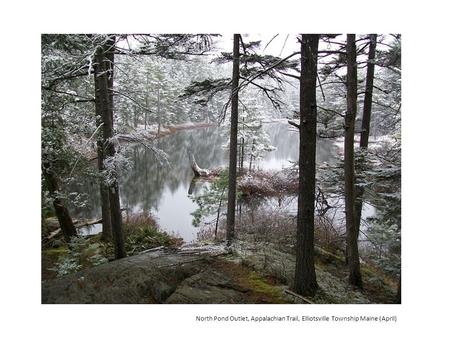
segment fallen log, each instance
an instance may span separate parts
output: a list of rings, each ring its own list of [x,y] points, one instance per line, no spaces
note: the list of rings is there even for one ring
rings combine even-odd
[[[98,223],[102,223],[102,219],[100,217],[100,219],[88,221],[80,224],[78,224],[78,220],[75,224],[76,229],[77,228],[81,228],[87,226],[93,225]]]
[[[102,218],[99,219],[87,221],[83,223],[79,224],[80,220],[76,220],[73,222],[74,226],[76,229],[92,225],[99,223],[102,223]],[[61,228],[59,228],[49,234],[44,240],[48,241],[56,236],[61,232]],[[119,210],[124,211],[128,210],[126,209],[128,208],[122,208]]]
[[[92,225],[99,223],[102,223],[102,219],[96,219],[98,220],[93,220],[78,224],[79,221],[75,221],[74,224],[75,228],[77,229]],[[58,229],[50,233],[49,236],[46,237],[45,240],[50,240],[56,236],[61,232],[61,228]]]
[[[141,251],[137,254],[142,254],[150,252],[163,250],[167,247],[163,246],[157,246],[159,247],[152,248],[142,251]]]
[[[196,177],[206,177],[210,175],[210,171],[206,169],[203,169],[199,167],[195,160],[195,158],[192,154],[191,156],[191,167]]]

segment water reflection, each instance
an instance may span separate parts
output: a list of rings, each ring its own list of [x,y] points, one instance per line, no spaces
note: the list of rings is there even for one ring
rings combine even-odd
[[[299,154],[299,138],[298,129],[295,128],[286,123],[272,123],[264,125],[264,129],[269,135],[273,146],[275,146],[276,150],[266,154],[266,155],[259,164],[260,168],[279,170],[286,167],[291,166],[293,162],[297,162]],[[319,163],[327,162],[329,163],[335,160],[337,149],[329,139],[318,139],[316,147],[316,161]]]
[[[169,155],[170,166],[164,166],[158,162],[153,151],[139,145],[135,145],[132,150],[132,160],[135,166],[120,178],[121,199],[122,206],[131,212],[153,213],[164,230],[179,235],[187,242],[195,240],[198,229],[192,226],[192,218],[191,214],[196,208],[196,204],[192,202],[188,195],[193,175],[189,161],[189,153],[194,154],[197,162],[202,168],[213,168],[226,165],[228,161],[228,152],[222,147],[228,141],[218,127],[210,127],[201,129],[185,130],[158,140],[158,146]],[[256,165],[260,168],[277,170],[289,166],[298,159],[298,131],[293,129],[286,123],[272,123],[263,125],[276,149],[269,153]],[[98,189],[96,184],[87,181],[83,186],[82,190],[90,195],[89,207],[72,211],[76,217],[95,218],[101,215]],[[317,146],[317,162],[331,161],[336,153],[336,149],[329,140],[319,140]],[[192,187],[194,195],[199,192],[199,186]]]

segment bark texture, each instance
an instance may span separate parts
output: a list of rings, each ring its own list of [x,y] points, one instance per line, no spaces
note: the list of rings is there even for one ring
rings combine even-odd
[[[347,111],[345,115],[345,130],[344,153],[344,169],[345,191],[346,234],[347,253],[349,270],[349,283],[354,286],[362,288],[362,281],[360,269],[358,246],[358,231],[356,223],[355,210],[355,181],[354,158],[354,138],[355,120],[357,109],[357,72],[356,53],[355,34],[347,34]]]
[[[113,35],[104,45],[98,47],[95,56],[96,65],[95,74],[96,79],[95,84],[96,100],[102,109],[101,114],[102,119],[103,145],[104,159],[112,158],[115,154],[115,148],[111,140],[113,136],[113,72],[114,56],[114,48],[115,40]],[[111,217],[111,226],[115,250],[115,258],[122,258],[126,256],[124,245],[124,241],[122,227],[122,219],[120,206],[119,189],[117,178],[113,176],[108,185],[109,205]]]
[[[375,58],[377,39],[377,34],[370,34],[370,41],[368,59],[366,81],[362,121],[360,139],[360,149],[365,152],[368,148],[368,144],[370,132],[370,125],[372,106],[372,100],[373,88],[375,65]],[[364,189],[363,187],[356,187],[356,203],[355,205],[356,221],[357,230],[359,235],[361,219]]]
[[[315,270],[314,261],[314,204],[315,200],[316,146],[316,133],[317,117],[316,94],[317,60],[319,35],[315,34],[306,34],[302,36],[301,59],[300,102],[300,120],[299,177],[299,189],[298,206],[297,229],[297,248],[294,288],[295,292],[305,296],[314,296],[318,287]]]
[[[77,232],[69,213],[62,201],[58,196],[59,188],[58,180],[54,173],[50,170],[49,165],[44,165],[43,172],[45,181],[50,195],[53,200],[53,204],[55,211],[56,216],[60,225],[60,227],[66,242],[69,242],[72,237],[77,236]]]
[[[239,34],[234,34],[233,41],[233,63],[232,86],[231,114],[230,125],[230,139],[229,162],[228,198],[227,215],[227,220],[226,237],[228,244],[234,239],[235,224],[236,190],[237,151],[238,118],[238,97],[239,75],[239,64],[240,60],[239,53]]]
[[[101,204],[102,220],[103,220],[102,227],[102,239],[106,241],[112,240],[111,211],[109,201],[109,188],[101,177],[99,185],[100,189]],[[95,64],[94,68],[95,100],[96,126],[99,127],[103,124],[103,118],[104,110],[110,107],[104,107],[105,101],[101,96],[105,92],[101,90],[102,80],[99,75],[101,70],[105,68],[104,61],[98,60],[99,62]],[[104,169],[104,160],[105,156],[104,151],[104,138],[102,128],[101,126],[97,140],[97,163],[99,172],[102,173]]]

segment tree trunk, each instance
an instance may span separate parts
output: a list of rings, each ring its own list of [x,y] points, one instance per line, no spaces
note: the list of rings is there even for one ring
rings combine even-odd
[[[145,105],[146,109],[144,111],[144,128],[146,131],[147,127],[147,111],[149,108],[148,96],[149,86],[149,75],[147,71],[146,75],[145,100]]]
[[[55,175],[48,166],[44,166],[43,171],[44,178],[50,195],[53,200],[53,205],[55,209],[55,213],[59,223],[66,242],[70,242],[71,237],[77,236],[77,232],[72,220],[67,209],[58,196],[57,198],[57,194],[59,190],[59,186],[58,181]]]
[[[101,202],[102,222],[102,240],[109,241],[112,239],[111,214],[109,199],[109,189],[103,177],[102,173],[104,169],[104,160],[105,156],[104,151],[104,145],[103,126],[98,134],[97,143],[97,162],[100,175],[100,183],[99,183]],[[103,106],[105,103],[103,98],[102,100],[101,80],[100,76],[98,76],[103,68],[101,63],[95,63],[94,68],[95,102],[96,124],[98,128],[103,122],[103,111],[109,108]]]
[[[249,173],[250,171],[251,173],[252,169],[253,153],[255,148],[255,141],[253,138],[251,153],[250,152],[249,168]]]
[[[314,261],[314,214],[315,192],[315,179],[316,167],[315,163],[316,151],[316,132],[317,118],[316,95],[317,60],[319,35],[315,34],[302,34],[301,61],[300,100],[300,131],[299,160],[299,187],[297,229],[296,264],[294,286],[294,291],[305,296],[314,296],[318,287],[315,270]]]
[[[103,182],[101,182],[100,185],[101,207],[103,223],[102,221],[102,235],[101,240],[111,242],[112,238],[111,212],[109,198],[110,200],[108,186]],[[99,167],[100,169],[100,164]]]
[[[236,177],[237,155],[237,145],[238,123],[238,97],[239,75],[239,34],[234,34],[233,41],[233,63],[232,86],[232,90],[230,132],[229,168],[228,193],[227,219],[226,238],[229,245],[234,238],[235,222],[236,191]]]
[[[344,169],[345,191],[346,234],[346,242],[348,259],[349,273],[349,284],[362,288],[362,281],[360,269],[358,246],[358,230],[356,225],[355,208],[355,183],[354,160],[354,137],[355,119],[357,108],[357,72],[356,53],[355,34],[347,34],[347,111],[345,115],[345,130],[344,153]]]
[[[372,105],[372,99],[375,64],[375,56],[377,40],[377,34],[370,34],[370,42],[368,58],[365,93],[363,111],[360,140],[360,149],[365,152],[368,148],[368,144],[370,131],[370,125]],[[357,231],[359,236],[363,201],[364,187],[356,187],[356,202],[355,206],[356,220]]]
[[[157,136],[159,136],[161,127],[161,123],[160,100],[160,89],[158,86],[157,91],[157,115],[158,123],[157,132]],[[158,85],[159,87],[159,84]]]
[[[219,206],[218,206],[216,222],[215,227],[215,233],[214,238],[217,239],[218,226],[219,222],[221,207],[222,207],[222,203],[223,195],[225,191],[225,186],[222,190],[221,195],[219,199]]]
[[[239,169],[240,167],[240,175],[242,175],[243,171],[244,160],[245,152],[244,148],[245,146],[245,141],[244,137],[241,137],[240,158]]]
[[[115,38],[111,37],[104,45],[97,48],[96,55],[96,86],[96,94],[102,109],[101,115],[103,124],[103,148],[105,160],[114,157],[115,153],[114,145],[110,140],[113,135],[113,94],[112,96],[113,76],[114,48]],[[115,257],[120,258],[125,257],[124,241],[122,229],[122,220],[120,206],[118,179],[113,175],[112,180],[108,186],[109,192],[109,201],[111,216],[111,225],[115,249]]]
[[[245,139],[246,138],[242,137],[240,139],[240,143],[239,162],[239,175],[242,175],[243,171],[244,158],[245,154]],[[244,125],[245,119],[246,118],[242,117],[242,131],[245,127]]]
[[[360,147],[364,149],[368,149],[368,144],[370,128],[371,113],[372,107],[373,84],[374,80],[375,63],[375,59],[377,40],[377,34],[370,34],[370,42],[368,58],[365,93],[363,110],[361,135],[360,142]]]

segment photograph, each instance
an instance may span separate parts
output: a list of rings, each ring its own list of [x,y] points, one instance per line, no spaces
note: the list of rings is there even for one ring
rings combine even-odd
[[[155,304],[154,312],[163,304],[378,304],[402,304],[402,246],[402,32],[304,33],[277,33],[274,25],[271,33],[163,33],[65,33],[41,32],[40,203],[41,304]],[[208,320],[208,315],[195,320]]]

